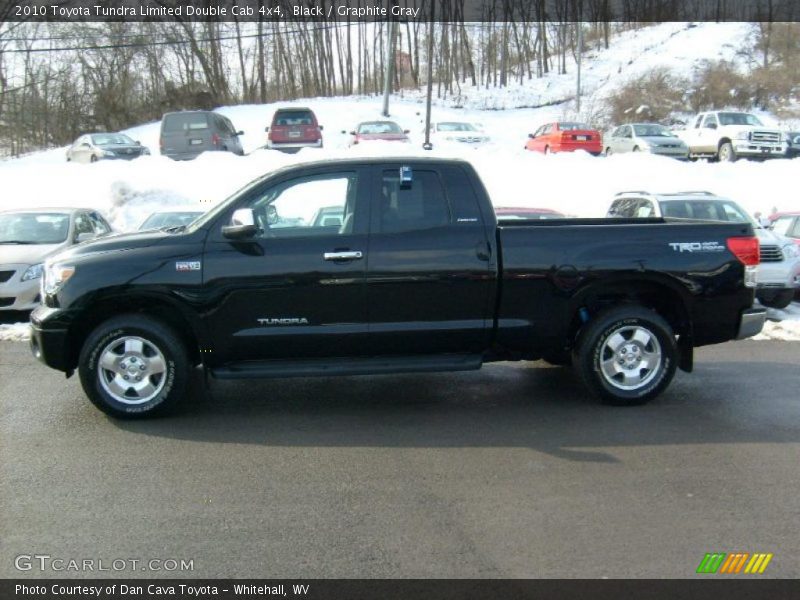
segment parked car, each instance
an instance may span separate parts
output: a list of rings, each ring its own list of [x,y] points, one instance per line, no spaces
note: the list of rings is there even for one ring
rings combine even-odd
[[[792,132],[787,132],[787,151],[786,156],[789,158],[793,158],[800,157],[800,131],[796,131]]]
[[[243,155],[244,151],[239,138],[245,132],[236,130],[229,118],[215,112],[197,110],[166,113],[162,116],[160,135],[160,148],[161,154],[175,160],[190,160],[207,151],[218,151],[231,152],[238,155]]]
[[[605,154],[607,155],[631,152],[645,152],[684,160],[688,159],[688,146],[670,130],[660,124],[650,123],[634,123],[620,126],[604,137]]]
[[[765,126],[757,116],[749,113],[729,111],[711,111],[698,114],[690,128],[677,131],[677,135],[689,146],[689,159],[706,158],[732,162],[741,157],[756,158],[785,157],[788,145],[785,134],[778,129]]]
[[[498,221],[529,219],[554,219],[565,218],[565,215],[557,211],[546,208],[510,207],[495,207],[495,211]]]
[[[601,133],[585,124],[576,122],[555,122],[543,125],[534,132],[528,135],[529,139],[525,145],[526,150],[541,152],[545,154],[583,150],[596,156],[602,153],[603,149]]]
[[[745,223],[752,225],[759,240],[760,260],[756,280],[756,296],[763,305],[776,308],[785,308],[791,301],[800,282],[800,250],[786,237],[764,228],[735,202],[704,191],[666,194],[652,194],[636,191],[617,194],[608,211],[608,217],[632,218],[669,217],[683,219],[697,219],[726,222]]]
[[[37,208],[31,209],[8,210],[0,212],[0,310],[11,310],[20,311],[31,310],[40,302],[40,285],[45,258],[75,244],[107,235],[112,231],[111,227],[99,212],[89,209],[67,208]]]
[[[218,378],[298,377],[476,369],[486,362],[511,359],[571,361],[588,389],[608,403],[628,405],[645,403],[665,390],[678,367],[691,371],[694,347],[755,335],[763,326],[766,310],[752,307],[759,246],[749,222],[627,222],[622,224],[601,219],[529,220],[498,224],[491,202],[475,170],[465,161],[417,158],[328,160],[286,167],[261,177],[184,229],[142,232],[79,246],[49,259],[45,270],[43,306],[32,313],[31,351],[48,366],[72,374],[77,368],[85,393],[98,408],[118,418],[144,417],[166,410],[185,396],[196,364]],[[316,207],[338,206],[345,216],[341,227],[316,226],[311,218],[276,230],[270,226],[282,217],[304,216]],[[707,240],[716,250],[686,254],[671,247],[676,240]]]
[[[776,234],[785,236],[793,241],[795,244],[800,245],[800,211],[788,212],[777,213],[770,216],[771,223],[770,227]]]
[[[318,124],[317,118],[312,110],[308,108],[283,108],[275,111],[271,124],[264,130],[268,132],[266,148],[283,151],[289,153],[294,153],[305,147],[316,148],[323,148],[322,131],[324,126]]]
[[[165,211],[163,212],[157,212],[153,213],[139,226],[138,230],[158,229],[171,227],[188,225],[201,215],[203,214],[203,211]]]
[[[350,146],[366,142],[382,140],[409,143],[410,140],[408,136],[409,130],[403,130],[398,124],[393,121],[369,121],[360,123],[355,129],[349,132],[350,137],[349,144]],[[343,134],[347,132],[342,131]]]
[[[102,160],[131,160],[150,153],[149,149],[142,145],[139,141],[135,141],[125,134],[117,133],[95,133],[80,136],[69,148],[66,153],[66,161],[71,162],[92,163]]]
[[[486,143],[490,141],[490,137],[475,125],[468,122],[444,121],[442,122],[431,123],[430,136],[431,141],[434,145],[444,143],[458,143],[476,146]]]
[[[311,220],[311,227],[339,227],[343,224],[344,214],[343,206],[328,206],[326,207],[321,207],[314,215]]]

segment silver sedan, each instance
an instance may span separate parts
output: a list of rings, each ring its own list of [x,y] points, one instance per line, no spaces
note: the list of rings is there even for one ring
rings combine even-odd
[[[604,137],[604,151],[607,156],[613,154],[631,152],[646,152],[675,158],[687,161],[689,152],[688,146],[672,132],[662,125],[649,123],[634,123],[620,126]]]

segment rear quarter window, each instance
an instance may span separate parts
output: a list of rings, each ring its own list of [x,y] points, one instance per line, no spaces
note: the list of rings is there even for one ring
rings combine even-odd
[[[209,125],[208,115],[204,113],[189,113],[183,114],[179,113],[164,116],[162,124],[164,132],[170,132],[207,129]]]

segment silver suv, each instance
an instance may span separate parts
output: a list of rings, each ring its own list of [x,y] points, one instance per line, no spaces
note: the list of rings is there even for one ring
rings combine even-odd
[[[800,286],[800,250],[790,239],[764,228],[735,202],[706,191],[698,191],[654,194],[643,191],[620,192],[615,196],[606,217],[629,218],[644,218],[661,217],[751,223],[759,240],[761,257],[757,275],[756,296],[762,305],[776,308],[784,308],[791,303],[796,289]]]

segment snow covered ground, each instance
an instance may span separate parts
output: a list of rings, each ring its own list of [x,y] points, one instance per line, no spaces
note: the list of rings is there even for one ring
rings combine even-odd
[[[377,142],[347,148],[347,134],[359,121],[380,119],[380,97],[323,98],[264,105],[250,105],[219,108],[245,134],[242,139],[247,155],[241,158],[228,153],[207,153],[190,162],[175,162],[158,155],[159,122],[147,123],[126,132],[149,147],[154,155],[131,161],[109,161],[86,165],[65,162],[65,147],[0,162],[0,177],[4,191],[0,208],[75,206],[100,208],[118,231],[133,231],[153,211],[182,207],[208,209],[256,177],[285,165],[314,160],[356,156],[416,155],[466,158],[477,168],[496,205],[552,208],[575,216],[604,216],[614,194],[626,190],[674,191],[706,190],[734,199],[751,212],[798,209],[796,185],[800,159],[728,163],[685,163],[645,154],[616,155],[601,159],[582,153],[543,156],[523,150],[527,134],[546,122],[570,115],[574,73],[512,84],[505,90],[464,87],[460,96],[436,101],[432,120],[462,120],[480,123],[493,140],[484,147],[439,146],[430,152],[423,151],[424,105],[420,91],[391,98],[390,117],[411,131],[412,144]],[[752,34],[752,25],[739,23],[704,24],[666,23],[619,35],[609,50],[592,50],[584,63],[585,107],[630,79],[660,65],[667,65],[687,75],[703,59],[737,59],[736,51]],[[305,149],[293,156],[263,149],[265,128],[277,106],[311,106],[324,126],[324,149]],[[0,339],[25,337],[25,327],[0,325]],[[800,337],[794,325],[788,325],[775,334]],[[512,108],[566,100],[560,104],[541,108]],[[800,316],[787,312],[786,318],[800,321]]]

